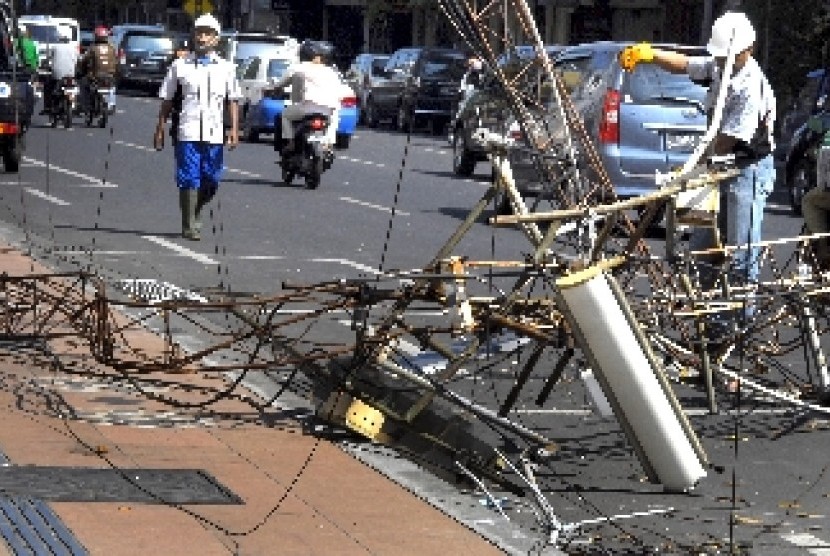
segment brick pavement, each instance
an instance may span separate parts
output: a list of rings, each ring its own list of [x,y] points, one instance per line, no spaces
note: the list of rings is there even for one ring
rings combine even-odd
[[[97,365],[80,342],[71,338],[50,342],[49,351],[61,361],[60,366],[39,349],[8,345],[0,351],[0,420],[0,449],[14,465],[61,466],[128,469],[155,468],[195,468],[205,470],[245,502],[237,505],[191,505],[178,508],[161,504],[92,502],[55,502],[48,504],[82,544],[93,555],[191,555],[420,554],[498,554],[502,551],[472,531],[348,455],[331,442],[306,433],[292,415],[275,408],[264,417],[240,398],[211,405],[209,412],[177,409],[153,400],[114,380],[115,371]],[[195,388],[162,388],[162,394],[181,402],[194,402],[205,398],[195,387],[221,392],[226,384],[219,376],[200,373],[168,375],[154,374],[152,379]],[[13,276],[48,271],[12,248],[0,249],[0,271]],[[149,351],[160,347],[160,339],[143,329],[130,330],[131,342]],[[69,413],[85,417],[81,419],[62,418]]]

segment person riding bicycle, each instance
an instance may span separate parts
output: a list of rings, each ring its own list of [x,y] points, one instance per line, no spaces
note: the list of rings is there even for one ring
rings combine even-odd
[[[94,30],[94,42],[88,49],[79,63],[80,85],[80,95],[79,104],[82,110],[86,111],[90,110],[90,84],[98,85],[103,82],[108,82],[111,86],[115,76],[116,62],[116,55],[115,50],[109,41],[110,32],[105,26],[97,26]],[[113,99],[108,99],[108,106],[114,104]]]
[[[61,25],[57,27],[58,42],[49,46],[47,58],[50,69],[50,73],[44,83],[44,109],[42,113],[52,113],[55,90],[58,84],[64,77],[76,77],[77,65],[79,56],[77,47],[70,42],[72,31],[68,26]]]
[[[300,63],[291,66],[282,78],[274,84],[274,88],[282,89],[291,84],[291,105],[285,107],[281,116],[282,137],[285,142],[282,152],[291,152],[294,147],[294,124],[308,114],[321,113],[329,115],[330,121],[327,137],[329,144],[333,145],[335,141],[342,84],[337,71],[325,64],[331,53],[331,48],[327,43],[307,40],[300,45],[299,52]]]

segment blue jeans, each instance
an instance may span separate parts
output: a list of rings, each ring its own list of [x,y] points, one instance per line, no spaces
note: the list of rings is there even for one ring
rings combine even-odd
[[[737,177],[721,182],[721,196],[718,226],[723,242],[730,246],[740,245],[748,247],[733,251],[730,270],[733,283],[742,284],[757,282],[759,273],[759,261],[760,249],[756,246],[762,239],[762,224],[766,200],[774,186],[776,175],[772,154],[758,162],[744,168]],[[714,235],[709,229],[700,228],[694,230],[690,239],[690,249],[694,251],[717,246]],[[712,273],[711,282],[702,279],[705,287],[712,287],[716,273]]]

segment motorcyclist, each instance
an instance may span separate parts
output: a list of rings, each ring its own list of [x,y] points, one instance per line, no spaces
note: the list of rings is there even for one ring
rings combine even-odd
[[[90,84],[100,84],[105,81],[111,84],[115,76],[116,60],[116,53],[109,41],[110,32],[105,26],[97,26],[94,30],[94,42],[88,49],[79,63],[80,83],[80,96],[79,103],[81,110],[88,111],[90,107]],[[112,107],[115,99],[107,99],[108,107]]]
[[[308,114],[321,113],[330,115],[330,123],[327,135],[329,145],[333,145],[335,141],[340,101],[341,81],[337,71],[325,64],[332,50],[328,44],[316,41],[306,40],[300,45],[299,52],[300,63],[292,65],[282,78],[273,84],[275,88],[282,89],[291,83],[291,105],[285,107],[281,116],[282,123],[281,127],[283,140],[287,140],[281,152],[288,153],[294,149],[294,124]]]
[[[66,77],[75,77],[77,69],[79,54],[77,49],[71,42],[71,28],[62,25],[57,27],[58,42],[50,45],[47,56],[50,72],[46,79],[44,89],[44,109],[42,113],[51,113],[53,109],[55,91],[59,81]]]

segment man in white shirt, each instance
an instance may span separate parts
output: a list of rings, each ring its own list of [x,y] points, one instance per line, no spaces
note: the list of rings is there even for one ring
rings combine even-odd
[[[201,211],[217,192],[223,168],[223,144],[225,140],[224,116],[226,103],[229,109],[230,125],[226,143],[231,150],[238,145],[238,101],[241,95],[233,64],[215,54],[221,28],[219,23],[211,14],[204,14],[195,20],[194,53],[173,61],[159,91],[159,96],[163,99],[154,136],[154,147],[159,150],[163,148],[166,122],[173,108],[173,99],[178,86],[182,89],[182,104],[179,119],[178,140],[175,144],[176,180],[179,189],[183,238],[200,241]]]
[[[714,107],[715,96],[719,90],[727,54],[731,51],[735,55],[732,75],[727,77],[729,81],[721,123],[714,141],[714,155],[734,154],[741,172],[739,176],[722,182],[721,195],[720,227],[727,245],[754,245],[761,241],[761,227],[766,199],[773,189],[775,174],[772,156],[772,133],[776,116],[774,91],[752,54],[757,33],[745,13],[727,12],[713,23],[711,41],[706,45],[711,57],[692,57],[673,51],[657,49],[645,44],[628,47],[619,55],[622,67],[633,70],[637,63],[645,62],[654,63],[669,71],[687,74],[695,80],[713,80],[707,99],[710,110]],[[756,282],[758,277],[758,247],[735,251],[732,268],[738,282]],[[692,249],[704,249],[711,246],[712,238],[692,236]],[[753,148],[762,143],[764,148]]]
[[[51,68],[51,72],[44,88],[44,113],[51,112],[54,108],[54,96],[57,85],[64,77],[75,77],[79,58],[79,53],[77,49],[71,42],[71,31],[69,27],[61,25],[57,27],[58,42],[49,46],[47,57]]]
[[[274,84],[274,88],[281,89],[291,84],[291,104],[285,107],[281,115],[281,131],[283,140],[287,142],[283,150],[284,153],[293,150],[294,124],[308,114],[317,113],[329,114],[330,120],[327,136],[330,145],[335,143],[342,84],[337,72],[325,63],[330,49],[326,44],[308,40],[301,44],[299,52],[300,62],[291,67],[279,81]]]
[[[718,155],[734,154],[740,175],[721,182],[720,190],[721,196],[718,227],[725,244],[747,246],[732,252],[729,281],[733,285],[758,283],[761,228],[766,200],[774,187],[775,175],[772,154],[772,132],[776,115],[774,92],[752,53],[756,37],[755,30],[745,13],[727,12],[714,22],[711,37],[707,45],[710,57],[692,57],[673,51],[657,49],[645,44],[626,47],[619,56],[623,69],[633,70],[638,62],[654,63],[671,72],[686,73],[694,79],[712,80],[707,101],[711,115],[722,79],[728,80],[721,122],[713,143],[713,154]],[[735,327],[731,320],[735,317],[738,329],[743,329],[754,314],[753,304],[749,301],[739,313],[714,313],[709,320],[707,337],[709,354],[720,358],[732,341],[731,334]],[[708,229],[696,228],[690,238],[690,250],[697,251],[720,246],[716,236]],[[700,257],[700,280],[703,288],[712,288],[717,277],[719,262]],[[733,75],[723,76],[727,58],[734,55]]]

